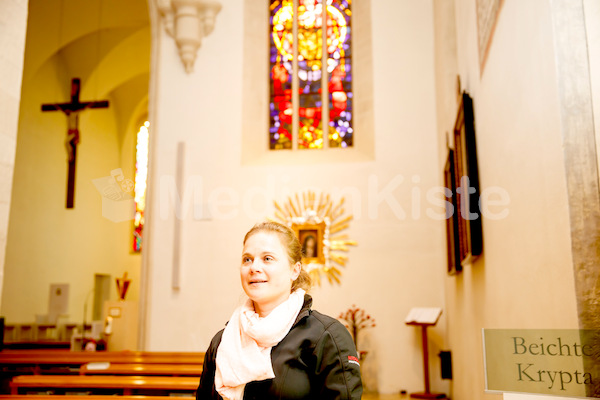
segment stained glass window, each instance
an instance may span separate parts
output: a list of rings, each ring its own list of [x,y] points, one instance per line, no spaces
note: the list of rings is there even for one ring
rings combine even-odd
[[[135,213],[133,231],[133,252],[140,252],[142,248],[142,234],[144,223],[144,218],[147,178],[148,172],[148,156],[149,134],[149,123],[147,120],[139,129],[137,134],[136,147],[135,181],[134,192],[134,196],[136,208]]]
[[[270,0],[270,132],[270,149],[293,149],[295,140],[297,149],[308,149],[330,147],[347,147],[353,145],[352,111],[351,30],[351,0]],[[323,132],[326,125],[328,142],[324,142]],[[297,119],[297,127],[292,126]],[[324,42],[326,51],[322,51]],[[328,88],[324,94],[322,88]]]

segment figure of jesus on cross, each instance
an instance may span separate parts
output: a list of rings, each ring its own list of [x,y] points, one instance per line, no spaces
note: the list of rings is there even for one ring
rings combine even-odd
[[[66,145],[68,157],[68,172],[67,193],[66,208],[70,209],[74,208],[75,172],[76,163],[77,147],[80,141],[80,136],[78,127],[79,123],[79,113],[85,109],[90,108],[107,108],[109,104],[108,100],[100,101],[80,102],[79,98],[80,92],[80,78],[73,78],[71,85],[71,103],[42,104],[41,111],[62,111],[66,115],[68,120]]]

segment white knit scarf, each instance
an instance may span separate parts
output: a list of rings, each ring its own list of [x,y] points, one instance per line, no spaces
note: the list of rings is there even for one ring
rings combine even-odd
[[[217,392],[226,400],[242,400],[245,386],[249,382],[274,378],[274,373],[271,362],[271,349],[281,341],[289,332],[303,305],[305,290],[298,289],[290,294],[289,298],[274,309],[266,317],[262,318],[255,311],[252,301],[248,299],[245,304],[237,308],[225,328],[217,352],[216,360],[215,385]]]

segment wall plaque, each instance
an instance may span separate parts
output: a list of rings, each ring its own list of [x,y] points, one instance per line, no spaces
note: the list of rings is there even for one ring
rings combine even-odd
[[[600,331],[592,330],[523,330],[483,329],[483,336],[486,391],[531,393],[564,396],[583,397],[600,397],[599,387],[600,381]]]

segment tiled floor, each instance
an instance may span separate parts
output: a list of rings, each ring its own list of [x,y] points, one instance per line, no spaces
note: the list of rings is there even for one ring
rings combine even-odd
[[[408,400],[409,396],[407,395],[393,394],[375,394],[369,393],[371,394],[363,394],[362,399],[363,400]]]

